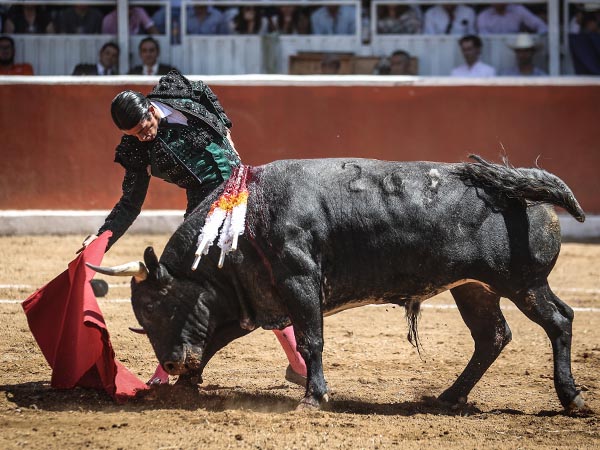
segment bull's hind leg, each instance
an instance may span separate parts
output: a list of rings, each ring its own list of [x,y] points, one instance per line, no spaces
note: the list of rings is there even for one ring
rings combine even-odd
[[[554,364],[554,383],[557,394],[561,403],[565,409],[570,410],[581,409],[584,405],[584,401],[576,387],[571,370],[571,349],[573,310],[556,296],[546,282],[542,286],[529,289],[510,298],[528,318],[540,325],[544,329],[552,344]]]
[[[460,313],[472,336],[475,344],[474,352],[469,362],[454,384],[440,395],[439,399],[452,404],[465,403],[469,393],[511,339],[511,332],[499,307],[500,296],[491,292],[478,283],[468,283],[452,289],[451,292],[455,300]]]

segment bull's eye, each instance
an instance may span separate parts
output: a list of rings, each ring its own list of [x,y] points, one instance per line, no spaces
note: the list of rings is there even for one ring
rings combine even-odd
[[[153,313],[155,307],[153,303],[147,303],[144,308],[146,313],[150,314]]]

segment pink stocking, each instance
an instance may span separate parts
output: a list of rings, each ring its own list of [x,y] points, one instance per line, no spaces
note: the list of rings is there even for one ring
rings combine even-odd
[[[148,385],[161,384],[168,384],[169,382],[169,374],[162,368],[161,364],[158,364],[154,374],[147,383]]]
[[[296,349],[296,341],[292,325],[282,330],[273,330],[282,347],[285,352],[291,366],[294,371],[298,374],[306,377],[307,371],[305,362],[300,354]]]

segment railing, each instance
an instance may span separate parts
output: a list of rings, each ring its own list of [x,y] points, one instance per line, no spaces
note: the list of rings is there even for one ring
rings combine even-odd
[[[174,42],[172,6],[168,0],[45,0],[0,0],[0,5],[22,4],[65,5],[85,4],[118,7],[121,29],[118,35],[36,35],[14,34],[16,46],[16,61],[27,61],[33,64],[36,75],[70,74],[77,63],[96,63],[100,46],[110,40],[117,41],[122,51],[120,62],[121,73],[126,73],[128,68],[139,63],[138,45],[143,36],[139,35],[129,36],[126,29],[128,5],[161,6],[165,8],[165,33],[153,36],[161,45],[160,61],[177,67],[185,73],[196,74],[287,73],[289,57],[300,51],[331,52],[348,52],[363,56],[387,56],[394,50],[403,49],[419,58],[419,75],[447,75],[451,68],[463,62],[455,35],[386,35],[377,33],[377,6],[382,4],[427,5],[446,3],[477,5],[492,4],[495,0],[372,0],[370,12],[370,36],[366,37],[361,18],[361,2],[357,0],[276,0],[267,2],[254,0],[228,1],[182,0],[180,11],[180,37]],[[187,33],[186,27],[188,8],[196,5],[240,7],[246,5],[277,7],[288,5],[303,7],[317,7],[328,4],[349,5],[355,8],[355,33],[351,35],[291,35],[273,34],[251,35],[195,35]],[[545,4],[548,12],[548,33],[537,38],[542,47],[536,55],[536,63],[553,75],[573,72],[570,62],[568,40],[569,6],[578,1],[563,0],[563,22],[559,22],[560,7],[556,0],[505,0],[506,3],[531,4]],[[483,35],[483,60],[501,70],[513,63],[514,56],[508,45],[515,35]],[[600,0],[587,0],[586,3],[600,3]]]

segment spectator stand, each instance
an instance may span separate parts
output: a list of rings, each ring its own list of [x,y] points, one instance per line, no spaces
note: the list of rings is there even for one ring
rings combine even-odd
[[[304,34],[282,34],[276,30],[262,34],[196,35],[187,33],[186,27],[187,19],[182,17],[183,29],[182,41],[184,54],[182,55],[181,66],[186,73],[205,74],[288,73],[290,56],[302,52],[355,52],[360,46],[360,0],[313,0],[308,1],[289,0],[285,1],[271,0],[267,2],[253,1],[212,1],[184,0],[182,4],[188,6],[198,5],[217,6],[222,10],[233,8],[240,8],[245,5],[275,8],[283,6],[293,6],[306,9],[311,12],[324,5],[347,5],[354,8],[355,22],[355,34],[334,34],[326,35]],[[190,8],[182,7],[183,14],[189,14]]]
[[[111,35],[91,34],[87,35],[59,34],[20,34],[16,33],[11,35],[15,42],[15,61],[27,61],[33,66],[35,75],[61,75],[70,74],[76,65],[83,62],[96,63],[98,56],[98,51],[105,42],[115,38]],[[4,0],[0,0],[0,4],[7,6],[29,4],[42,5],[59,8],[83,3],[93,6],[103,7],[109,10],[115,5],[114,0],[74,1],[64,0],[60,1],[46,0],[42,1],[32,0],[18,2]]]
[[[495,0],[372,0],[370,28],[365,28],[366,15],[361,16],[361,2],[357,0],[296,0],[280,1],[242,0],[234,3],[223,0],[182,0],[181,17],[181,44],[172,45],[170,37],[176,30],[171,29],[172,5],[170,0],[14,0],[0,0],[0,6],[5,11],[13,4],[45,5],[52,9],[81,4],[96,6],[106,13],[118,6],[120,24],[127,25],[127,7],[139,5],[150,9],[150,14],[161,6],[165,7],[166,21],[164,34],[154,35],[161,45],[160,61],[177,67],[187,74],[209,75],[216,74],[222,75],[256,73],[288,73],[290,56],[303,52],[320,52],[353,53],[360,57],[388,57],[394,50],[403,49],[419,59],[419,76],[443,76],[462,61],[456,35],[394,35],[377,33],[376,5],[392,4],[429,6],[444,3],[466,4],[480,8],[492,4]],[[355,7],[356,33],[349,35],[284,34],[275,32],[253,35],[192,35],[185,32],[187,8],[196,4],[214,5],[222,10],[231,7],[250,5],[277,7],[292,5],[312,11],[321,6],[329,4],[351,5]],[[116,41],[121,49],[120,73],[126,73],[129,67],[139,63],[137,47],[142,35],[129,36],[126,25],[118,34],[81,34],[77,35],[57,34],[13,34],[16,51],[15,60],[31,62],[36,75],[69,75],[76,63],[96,61],[99,48],[107,41]],[[600,0],[564,0],[562,10],[556,0],[505,0],[506,4],[545,5],[548,13],[548,34],[537,37],[542,48],[536,53],[536,65],[548,71],[550,75],[573,74],[568,42],[570,15],[576,4],[589,3],[600,4]],[[482,59],[500,70],[513,63],[515,56],[507,45],[515,39],[515,35],[482,35],[484,45]]]
[[[121,74],[127,73],[130,66],[139,64],[138,47],[139,41],[147,35],[143,34],[130,36],[126,31],[123,35],[105,34],[61,34],[58,29],[56,34],[11,34],[15,42],[16,52],[15,61],[26,61],[32,64],[35,75],[61,75],[70,74],[78,63],[93,63],[97,61],[99,49],[108,41],[112,41],[118,44],[121,50],[121,57],[119,70]],[[114,9],[118,4],[113,0],[29,0],[16,3],[8,0],[0,0],[0,4],[8,5],[19,4],[27,4],[44,5],[54,9],[53,19],[56,19],[60,9],[75,5],[84,4],[101,9],[105,15]],[[169,39],[170,25],[168,21],[166,34],[154,36],[161,45],[161,61],[169,63],[171,59],[171,52]],[[164,5],[167,9],[167,14],[170,14],[169,0],[131,0],[128,5],[156,8]]]
[[[441,35],[411,34],[380,34],[377,30],[377,14],[378,6],[391,4],[428,6],[447,3],[466,4],[473,6],[487,6],[494,2],[490,0],[473,0],[469,1],[447,0],[373,0],[371,7],[371,50],[373,55],[387,56],[396,50],[403,50],[418,58],[419,62],[419,76],[444,76],[449,74],[452,68],[464,62],[457,40],[462,36],[449,34]],[[548,13],[548,35],[537,35],[537,41],[539,45],[535,61],[537,65],[544,69],[551,75],[559,75],[559,27],[558,4],[553,0],[506,0],[502,3],[526,4],[546,4]],[[495,67],[499,72],[514,65],[515,58],[514,53],[509,46],[516,38],[517,34],[488,34],[479,36],[483,42],[481,60]]]

